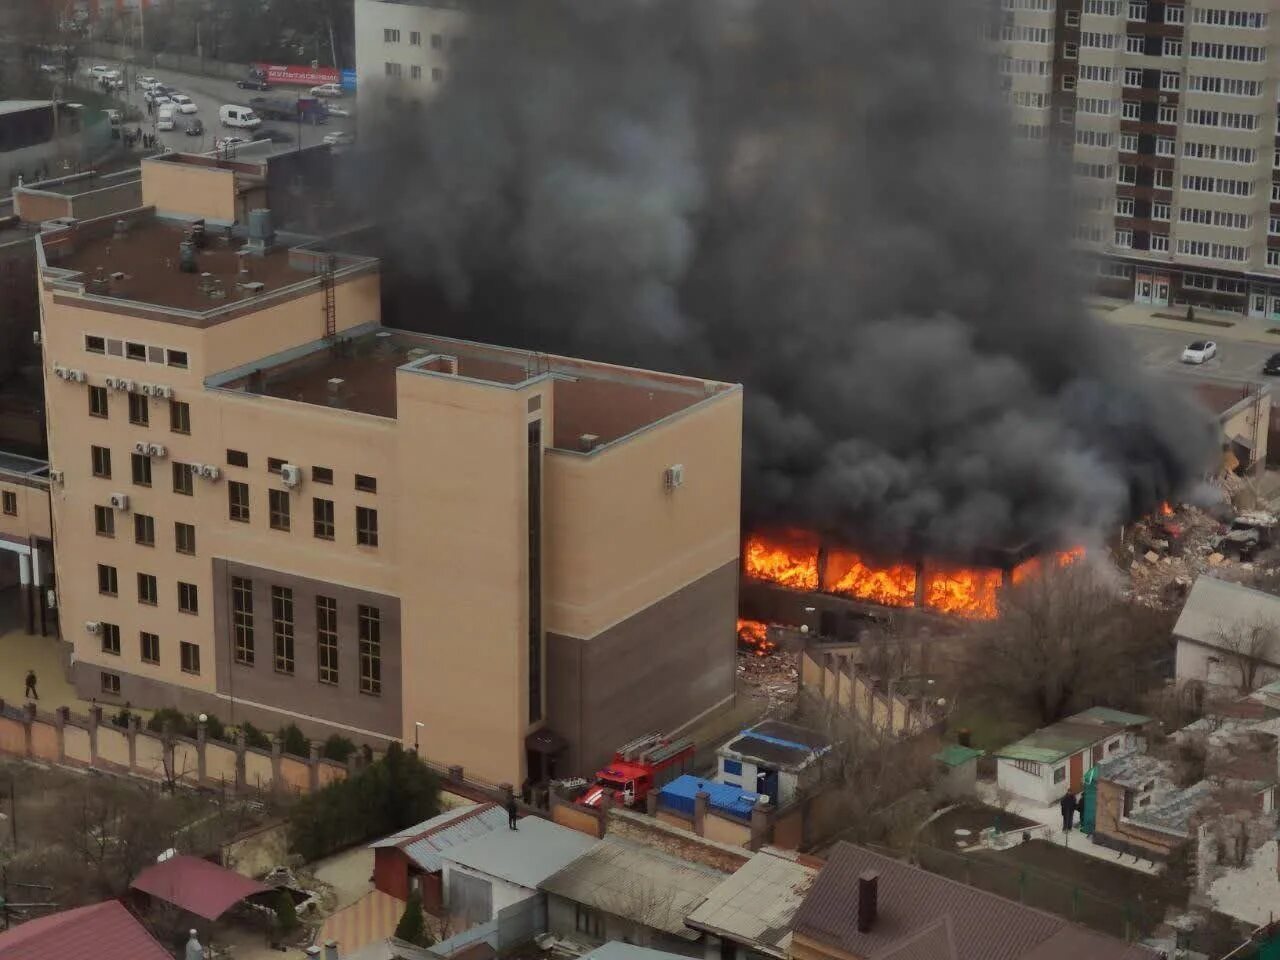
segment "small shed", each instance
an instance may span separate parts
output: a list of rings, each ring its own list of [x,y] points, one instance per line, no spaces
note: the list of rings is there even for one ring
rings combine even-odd
[[[950,744],[931,757],[936,763],[937,784],[942,793],[950,797],[971,796],[976,792],[977,766],[979,758],[984,755],[984,751],[958,744]]]
[[[1067,792],[1078,793],[1082,790],[1085,772],[1103,760],[1136,752],[1142,745],[1140,730],[1152,722],[1149,717],[1101,707],[1094,707],[1039,730],[997,751],[997,786],[1018,796],[1046,805],[1057,801]]]
[[[239,902],[253,896],[270,892],[270,888],[257,881],[214,863],[194,856],[177,855],[144,869],[130,886],[132,891],[167,903],[209,921],[215,921]]]
[[[717,780],[724,784],[767,796],[774,807],[786,805],[802,790],[820,780],[823,760],[830,754],[832,745],[829,737],[801,726],[776,720],[766,720],[746,729],[717,751],[718,761]]]

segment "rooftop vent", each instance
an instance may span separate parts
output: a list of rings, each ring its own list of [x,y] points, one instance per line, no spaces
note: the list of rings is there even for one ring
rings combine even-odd
[[[327,389],[326,404],[331,407],[335,407],[339,408],[344,406],[344,399],[342,395],[345,382],[344,378],[335,377],[327,380]]]
[[[330,393],[338,393],[346,381],[342,378],[336,377],[327,379],[327,388]]]
[[[128,233],[129,225],[127,221],[123,219],[117,219],[114,223],[114,235],[118,238],[122,237]]]
[[[193,222],[190,227],[191,238],[198,249],[204,249],[207,244],[206,224],[202,218]]]
[[[179,245],[179,268],[181,272],[190,273],[197,273],[196,246],[191,240],[183,240]]]
[[[598,435],[587,433],[579,435],[579,441],[580,449],[584,452],[589,452],[595,448],[598,444],[600,439]]]
[[[869,933],[873,928],[877,919],[878,905],[878,885],[879,873],[874,871],[866,871],[858,877],[858,897],[857,930],[862,933]]]
[[[275,245],[275,236],[270,208],[258,208],[249,212],[248,236],[247,251],[259,255],[263,255]]]
[[[255,296],[261,294],[265,289],[265,284],[260,281],[249,281],[236,284],[238,288],[246,296]]]

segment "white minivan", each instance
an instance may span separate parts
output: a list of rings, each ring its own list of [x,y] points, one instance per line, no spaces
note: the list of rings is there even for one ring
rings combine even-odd
[[[254,129],[261,125],[261,120],[250,108],[236,105],[222,105],[219,111],[219,119],[222,126]]]
[[[170,103],[164,103],[159,106],[157,113],[156,129],[159,131],[171,131],[175,129],[175,115],[176,109],[174,104]]]

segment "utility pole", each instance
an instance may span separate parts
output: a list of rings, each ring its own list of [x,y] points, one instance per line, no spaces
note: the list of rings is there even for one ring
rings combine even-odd
[[[332,15],[330,14],[327,18],[332,60],[334,67],[340,71],[341,69],[336,50],[336,46]]]

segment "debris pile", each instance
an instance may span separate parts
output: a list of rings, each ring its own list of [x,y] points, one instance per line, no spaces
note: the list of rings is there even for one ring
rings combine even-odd
[[[758,650],[747,650],[740,648],[738,654],[737,673],[740,684],[752,699],[766,701],[770,710],[786,706],[794,702],[797,696],[799,684],[799,652],[790,651],[777,643],[770,651],[762,655]]]

